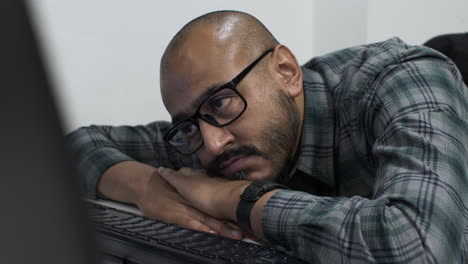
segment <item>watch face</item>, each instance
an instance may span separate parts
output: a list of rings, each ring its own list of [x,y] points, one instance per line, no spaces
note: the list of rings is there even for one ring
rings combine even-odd
[[[241,196],[240,198],[243,200],[248,201],[255,201],[259,199],[259,195],[257,194],[256,190],[252,190],[251,192],[250,190],[246,192],[244,190],[244,192]]]

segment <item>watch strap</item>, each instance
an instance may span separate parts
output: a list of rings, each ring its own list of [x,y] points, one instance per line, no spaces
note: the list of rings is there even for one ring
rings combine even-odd
[[[264,194],[272,190],[281,188],[286,189],[288,188],[283,185],[268,181],[253,181],[250,185],[246,187],[240,198],[236,213],[238,225],[244,230],[253,233],[251,226],[250,219],[250,214],[253,207],[256,201],[260,199]]]

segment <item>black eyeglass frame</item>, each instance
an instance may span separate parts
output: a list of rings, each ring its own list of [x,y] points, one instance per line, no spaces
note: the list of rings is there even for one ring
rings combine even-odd
[[[255,66],[268,54],[274,50],[272,47],[263,53],[254,61],[249,65],[235,77],[230,81],[222,85],[218,88],[211,92],[199,105],[194,115],[178,122],[171,127],[166,133],[163,138],[168,144],[181,154],[188,155],[192,154],[199,150],[204,144],[203,140],[201,141],[200,146],[196,147],[193,151],[186,153],[183,152],[176,147],[171,144],[168,137],[172,137],[172,134],[177,131],[176,129],[181,123],[189,121],[196,125],[200,131],[199,124],[196,119],[201,119],[206,122],[216,127],[223,127],[231,124],[237,120],[245,111],[247,107],[247,101],[237,89],[236,87]],[[212,119],[207,118],[203,115],[200,114],[200,110],[204,103],[212,97],[211,96],[224,89],[230,89],[234,91],[241,99],[244,103],[244,107],[242,111],[234,118],[228,122],[223,124],[219,124],[214,118]]]

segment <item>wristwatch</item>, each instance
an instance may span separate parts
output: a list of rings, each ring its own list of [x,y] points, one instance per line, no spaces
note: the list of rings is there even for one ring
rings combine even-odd
[[[272,190],[277,189],[287,189],[287,187],[283,185],[272,182],[266,181],[255,181],[248,185],[240,197],[240,200],[237,209],[236,213],[237,217],[237,221],[240,227],[244,230],[249,232],[253,234],[251,227],[250,220],[250,213],[252,208],[256,201],[260,199],[264,194]]]

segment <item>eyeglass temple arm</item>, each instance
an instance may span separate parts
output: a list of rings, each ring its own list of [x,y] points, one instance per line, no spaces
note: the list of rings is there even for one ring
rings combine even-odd
[[[266,55],[274,50],[275,49],[271,48],[267,50],[252,63],[231,81],[231,84],[237,85],[239,82],[241,80],[254,68],[257,63],[263,59]]]

